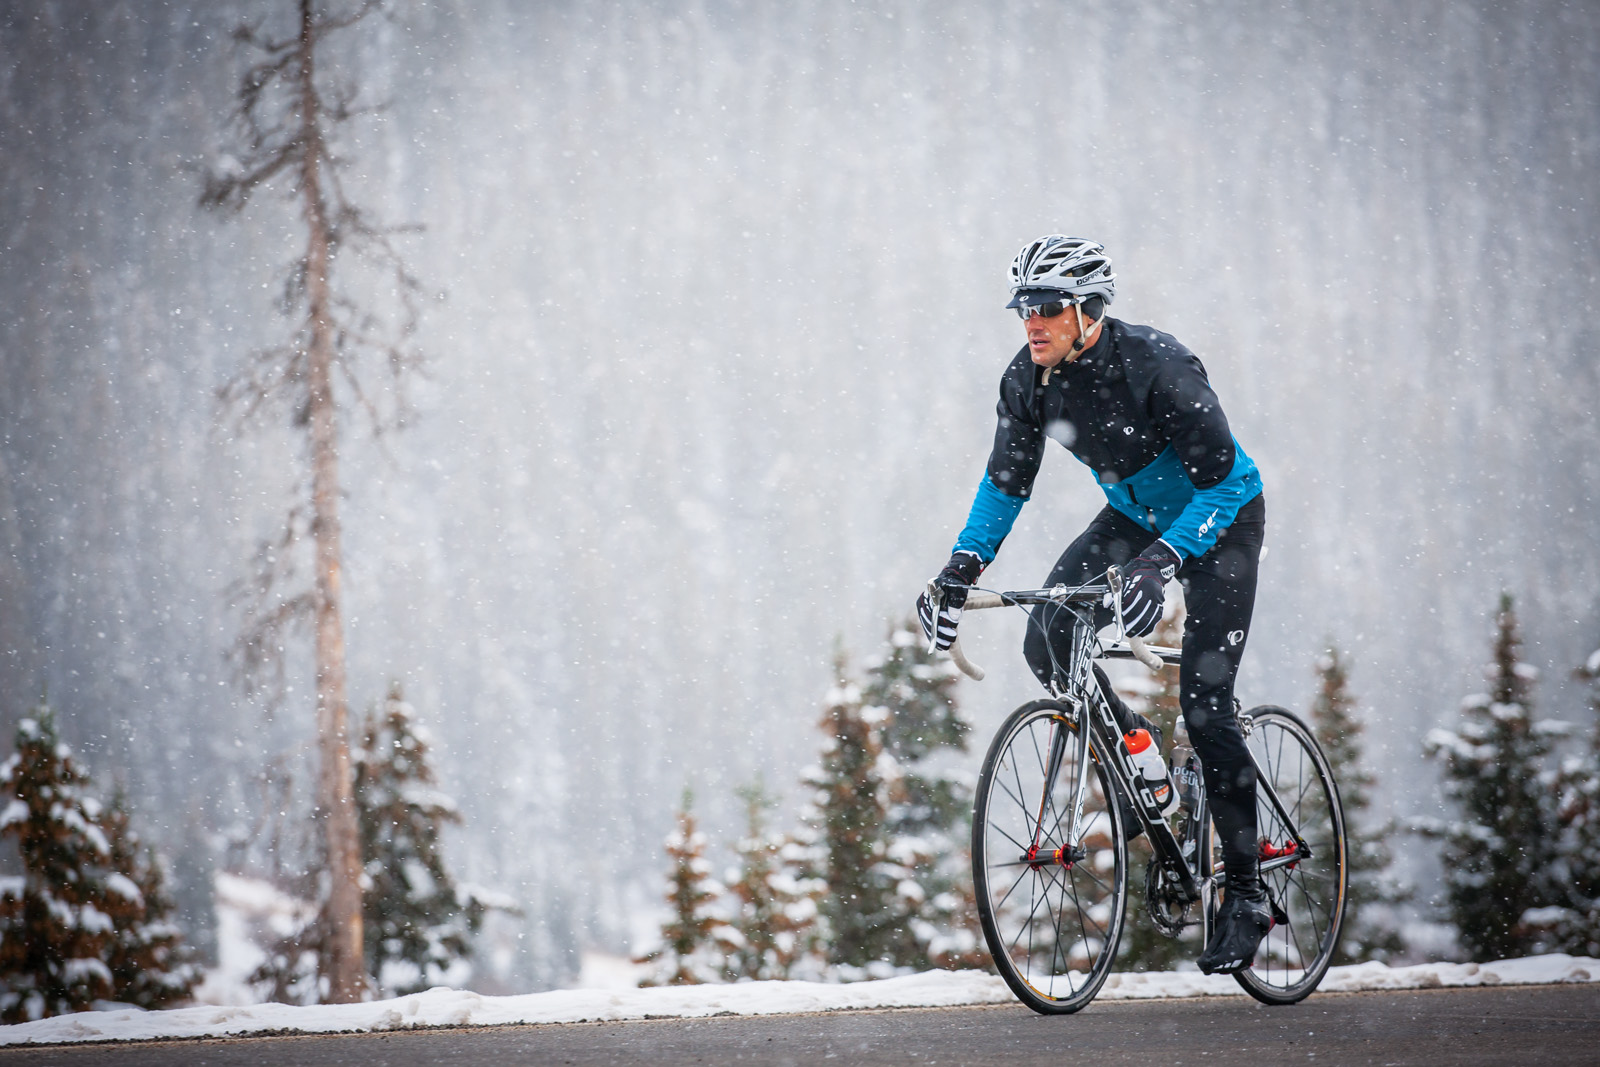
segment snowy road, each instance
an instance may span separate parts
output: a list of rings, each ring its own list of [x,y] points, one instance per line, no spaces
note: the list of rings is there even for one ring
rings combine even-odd
[[[1321,994],[1293,1008],[1268,1009],[1241,998],[1103,1002],[1074,1017],[1042,1018],[1014,1005],[371,1034],[0,1050],[0,1065],[161,1065],[167,1067],[278,1064],[410,1067],[439,1064],[647,1065],[651,1067],[734,1064],[999,1064],[1097,1067],[1214,1064],[1423,1065],[1594,1065],[1600,1059],[1600,987],[1587,985]]]

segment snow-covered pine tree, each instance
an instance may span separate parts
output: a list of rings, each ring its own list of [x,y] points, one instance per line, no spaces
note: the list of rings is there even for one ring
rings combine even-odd
[[[367,884],[363,896],[366,965],[386,995],[402,995],[442,984],[461,984],[470,974],[471,945],[489,905],[475,893],[459,886],[445,866],[440,842],[444,824],[461,822],[453,800],[439,790],[429,756],[429,738],[397,683],[393,684],[381,707],[368,715],[359,749],[353,755],[360,844]]]
[[[1195,925],[1185,929],[1177,938],[1167,936],[1155,926],[1144,903],[1142,875],[1153,856],[1147,837],[1142,835],[1130,844],[1130,898],[1122,941],[1119,950],[1119,968],[1135,972],[1172,970],[1183,960],[1192,960],[1198,953],[1200,932],[1197,909]],[[1162,729],[1165,749],[1163,759],[1171,762],[1171,745],[1181,713],[1177,666],[1167,665],[1156,675],[1137,663],[1120,675],[1113,685],[1128,707],[1152,720]],[[1166,612],[1149,640],[1154,646],[1181,647],[1183,636],[1178,597],[1169,598]]]
[[[0,892],[0,1020],[13,1023],[87,1009],[95,1000],[109,998],[114,984],[105,960],[115,929],[110,913],[122,902],[112,897],[135,892],[123,879],[112,885],[109,844],[99,824],[101,804],[89,794],[90,778],[59,739],[51,709],[42,704],[18,724],[15,753],[0,766],[0,797],[7,803],[0,815],[0,834],[15,840],[26,874],[3,881]]]
[[[171,1006],[188,998],[199,977],[199,968],[174,919],[176,905],[166,887],[166,877],[160,857],[143,843],[132,827],[125,795],[118,789],[103,816],[102,827],[108,840],[114,882],[120,891],[110,898],[115,929],[109,948],[108,963],[113,979],[113,1000],[150,1010]]]
[[[636,962],[652,965],[650,974],[639,984],[643,986],[683,985],[722,981],[729,977],[728,957],[743,945],[742,935],[718,915],[717,907],[726,890],[712,875],[712,867],[706,857],[706,837],[698,828],[692,810],[692,792],[685,788],[675,828],[664,842],[671,867],[666,898],[671,913],[661,929],[662,945],[639,957]]]
[[[1600,650],[1596,650],[1575,673],[1576,677],[1593,685],[1590,702],[1594,717],[1587,751],[1564,762],[1559,775],[1557,790],[1558,797],[1560,906],[1552,908],[1548,921],[1551,948],[1576,955],[1600,956]]]
[[[958,673],[952,661],[930,655],[918,622],[911,618],[891,624],[883,649],[866,664],[862,701],[869,721],[882,723],[880,771],[887,789],[885,858],[899,869],[895,896],[916,948],[890,962],[905,968],[984,966],[985,962],[971,879],[970,830],[973,785],[970,770],[955,759],[966,753],[971,727],[960,714],[953,695]]]
[[[885,774],[898,779],[898,767],[892,757],[885,759],[882,738],[884,707],[865,704],[860,686],[850,678],[846,659],[841,651],[835,659],[835,682],[828,692],[819,726],[825,736],[820,765],[810,768],[803,777],[813,792],[801,816],[806,828],[802,833],[810,847],[808,875],[823,880],[827,886],[821,908],[830,965],[845,968],[843,975],[887,976],[922,952],[908,924],[908,909],[899,892],[909,870],[888,856],[887,826],[891,785]],[[920,892],[913,881],[907,887]]]
[[[260,945],[265,957],[247,979],[247,985],[264,1001],[304,1006],[321,1003],[327,994],[321,962],[326,957],[325,921],[320,908],[313,902],[316,892],[310,877],[286,880],[286,885],[276,885],[286,899],[304,905],[282,914],[280,923],[272,923],[272,932],[279,936]]]
[[[774,802],[759,782],[739,791],[746,804],[747,831],[736,847],[737,863],[728,874],[729,888],[740,908],[732,924],[740,938],[728,956],[727,970],[732,979],[760,980],[821,977],[823,963],[818,926],[818,902],[827,886],[819,879],[805,877],[799,869],[789,839],[768,829],[767,814]]]
[[[186,997],[195,974],[171,917],[172,902],[165,896],[155,858],[142,850],[128,826],[126,806],[120,801],[109,810],[96,798],[91,777],[60,740],[52,711],[43,703],[18,724],[15,753],[0,766],[0,837],[14,838],[25,874],[0,880],[0,1021],[18,1022],[85,1009],[96,1000],[114,998],[145,1007],[163,1006]]]
[[[1349,662],[1331,642],[1315,663],[1318,685],[1311,712],[1312,725],[1339,788],[1346,825],[1349,865],[1346,919],[1335,964],[1391,960],[1404,950],[1404,943],[1389,917],[1393,907],[1409,899],[1409,893],[1386,874],[1394,859],[1388,840],[1397,831],[1394,819],[1375,826],[1369,825],[1374,779],[1364,761],[1363,724],[1358,713],[1358,702],[1349,690]]]
[[[880,653],[865,664],[866,676],[861,695],[865,703],[887,708],[892,714],[883,727],[883,744],[903,766],[920,764],[941,750],[965,753],[972,726],[960,715],[953,693],[959,674],[952,660],[929,655],[919,623],[912,619],[892,623]],[[919,825],[948,825],[947,812],[970,804],[970,798],[959,795],[960,784],[943,777],[929,782],[926,788],[930,795],[917,810],[905,814]]]
[[[1526,955],[1539,941],[1524,921],[1524,915],[1552,905],[1541,878],[1556,858],[1553,786],[1542,774],[1551,734],[1561,728],[1533,718],[1532,686],[1538,672],[1519,658],[1520,641],[1512,596],[1502,592],[1496,618],[1494,658],[1487,671],[1491,692],[1467,696],[1462,703],[1463,722],[1456,732],[1436,728],[1425,738],[1425,751],[1445,761],[1445,795],[1459,808],[1459,818],[1431,831],[1442,838],[1449,916],[1457,927],[1460,940],[1475,961],[1487,961]]]
[[[259,1000],[296,1005],[321,1004],[327,992],[322,963],[326,954],[324,896],[317,873],[325,867],[322,828],[304,817],[290,763],[281,756],[268,760],[256,781],[261,791],[257,803],[262,813],[255,825],[232,842],[240,854],[233,857],[229,872],[236,877],[259,877],[280,895],[280,904],[271,920],[259,924],[251,933],[251,939],[265,957],[245,981]],[[251,864],[243,850],[259,841],[262,847],[260,868]]]

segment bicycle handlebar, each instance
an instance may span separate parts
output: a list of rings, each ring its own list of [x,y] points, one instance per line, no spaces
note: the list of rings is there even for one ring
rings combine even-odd
[[[970,591],[964,605],[964,610],[980,610],[1008,606],[1049,603],[1066,604],[1097,604],[1108,594],[1120,597],[1121,574],[1117,567],[1108,569],[1109,585],[1085,585],[1070,589],[1060,585],[1045,589],[1003,592]],[[1152,649],[1140,637],[1127,635],[1123,628],[1120,609],[1115,614],[1119,635],[1127,640],[1127,652],[1153,672],[1158,672],[1167,662],[1163,655],[1177,657],[1181,650],[1171,649]],[[948,651],[959,670],[976,681],[982,681],[987,673],[964,654],[957,636]],[[1121,649],[1114,648],[1106,651],[1113,655]]]

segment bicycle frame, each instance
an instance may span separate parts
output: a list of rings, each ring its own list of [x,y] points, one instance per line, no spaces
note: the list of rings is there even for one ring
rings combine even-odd
[[[1271,783],[1270,777],[1256,758],[1254,750],[1248,751],[1257,773],[1257,793],[1266,798],[1277,816],[1292,835],[1293,847],[1280,855],[1260,857],[1260,869],[1262,874],[1314,857],[1315,852],[1305,840],[1296,821],[1292,817]],[[1252,731],[1252,723],[1248,715],[1238,714],[1238,719],[1243,732],[1247,738]]]
[[[1115,593],[1118,576],[1112,571],[1113,584],[994,593],[973,591],[967,598],[965,610],[1051,604],[1074,615],[1070,654],[1064,679],[1059,672],[1052,687],[1078,718],[1077,726],[1087,721],[1088,729],[1075,729],[1078,775],[1072,792],[1071,821],[1065,839],[1069,845],[1055,861],[1066,863],[1081,851],[1085,828],[1082,815],[1087,786],[1091,731],[1109,756],[1111,775],[1136,812],[1158,861],[1175,876],[1185,904],[1193,903],[1215,890],[1221,873],[1204,869],[1210,862],[1196,855],[1197,870],[1184,855],[1182,846],[1150,791],[1141,787],[1108,701],[1091,669],[1095,658],[1136,658],[1154,670],[1181,659],[1181,649],[1147,647],[1138,637],[1130,637],[1125,645],[1100,646],[1093,620],[1093,609],[1107,593]],[[1251,751],[1252,762],[1256,764],[1258,789],[1291,834],[1292,844],[1279,853],[1261,856],[1262,873],[1310,859],[1314,854]],[[1065,731],[1058,732],[1052,740],[1043,792],[1046,798],[1053,792],[1067,741]],[[984,675],[954,646],[951,654],[964,672],[979,679]],[[1204,826],[1210,815],[1202,787],[1194,815],[1196,827]],[[1035,850],[1042,834],[1044,810],[1042,805],[1033,841]],[[1252,727],[1248,716],[1240,716],[1240,728],[1248,735]],[[1036,861],[1031,848],[1029,862]]]

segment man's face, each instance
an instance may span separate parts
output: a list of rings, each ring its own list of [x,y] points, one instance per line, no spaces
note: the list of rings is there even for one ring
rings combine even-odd
[[[1073,351],[1073,345],[1079,338],[1079,317],[1070,306],[1061,314],[1048,318],[1038,314],[1031,315],[1023,321],[1032,362],[1042,367],[1051,368],[1065,361],[1070,362],[1082,353]],[[1096,339],[1099,324],[1086,318],[1082,321],[1087,335],[1085,349]]]

